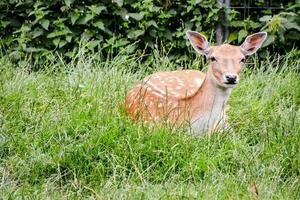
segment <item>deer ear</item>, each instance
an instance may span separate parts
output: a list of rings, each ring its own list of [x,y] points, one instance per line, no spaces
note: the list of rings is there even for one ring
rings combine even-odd
[[[210,51],[210,47],[208,42],[205,36],[197,32],[193,31],[187,31],[186,34],[190,42],[195,50],[199,53],[207,56],[208,55]]]
[[[253,34],[249,36],[248,36],[240,47],[244,55],[251,55],[253,54],[260,48],[267,36],[267,33],[265,32],[261,32]]]

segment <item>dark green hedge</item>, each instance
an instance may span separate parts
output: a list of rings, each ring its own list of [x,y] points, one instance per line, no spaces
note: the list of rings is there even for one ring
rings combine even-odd
[[[214,42],[215,28],[218,23],[219,12],[224,12],[224,8],[217,5],[215,0],[165,0],[161,1],[149,0],[103,0],[99,1],[93,0],[55,0],[49,1],[43,0],[39,1],[33,0],[9,0],[0,2],[0,35],[3,47],[12,55],[17,58],[27,53],[42,55],[54,50],[71,57],[80,44],[84,43],[87,50],[98,51],[100,47],[103,52],[113,49],[117,52],[122,48],[130,46],[130,51],[137,51],[141,53],[144,49],[148,50],[157,45],[163,44],[164,48],[168,50],[172,48],[171,53],[179,55],[186,51],[186,45],[185,30],[196,30],[205,34]],[[266,10],[263,15],[242,20],[239,12],[231,10],[229,16],[231,33],[228,39],[230,42],[237,43],[243,40],[247,34],[263,29],[268,31],[270,36],[266,44],[270,44],[275,40],[275,48],[291,48],[299,37],[299,3],[291,2],[285,12],[272,17]]]

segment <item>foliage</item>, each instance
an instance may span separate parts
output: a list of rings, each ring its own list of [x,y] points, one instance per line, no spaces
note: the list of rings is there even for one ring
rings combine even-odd
[[[141,123],[133,123],[118,105],[123,101],[125,93],[135,82],[153,71],[179,68],[177,64],[169,60],[166,56],[159,54],[153,60],[152,69],[138,62],[137,57],[130,55],[120,55],[102,62],[94,59],[100,54],[79,54],[66,64],[59,56],[47,57],[47,62],[42,66],[23,59],[18,67],[4,56],[0,58],[0,173],[1,180],[0,193],[2,198],[9,199],[181,199],[299,199],[300,195],[300,78],[296,70],[299,70],[299,59],[291,52],[282,56],[268,56],[265,60],[249,59],[248,66],[253,69],[245,68],[241,81],[229,99],[229,122],[232,128],[225,133],[199,137],[187,135],[184,129],[171,131],[168,127],[147,126]],[[182,66],[188,68],[203,68],[200,59]],[[256,183],[258,194],[252,193],[254,183]],[[32,67],[45,69],[35,72],[31,71]],[[132,68],[137,70],[134,74]]]
[[[91,0],[80,1],[74,0],[40,1],[28,0],[22,1],[18,0],[11,0],[5,3],[0,3],[0,7],[3,12],[0,13],[0,32],[3,42],[6,47],[13,47],[14,51],[12,53],[17,56],[20,52],[44,52],[55,49],[70,57],[82,41],[86,42],[86,47],[91,50],[95,50],[99,47],[104,51],[112,48],[116,50],[131,43],[137,42],[137,46],[133,49],[139,49],[140,53],[147,46],[153,48],[158,41],[169,41],[164,44],[169,48],[173,46],[181,49],[186,46],[185,39],[185,31],[188,29],[195,29],[209,33],[209,30],[214,31],[210,28],[215,26],[217,19],[217,14],[218,10],[212,0],[200,1],[191,0],[186,2],[182,0],[161,2],[162,3],[149,0],[135,1],[131,0],[101,1],[101,4]]]
[[[231,13],[229,26],[233,28],[229,37],[229,42],[236,40],[240,43],[249,33],[259,30],[267,31],[269,36],[264,45],[265,46],[272,44],[277,51],[281,52],[280,48],[284,47],[288,49],[297,43],[295,42],[300,39],[300,8],[300,2],[288,4],[287,8],[279,13],[272,16],[270,12],[267,9],[265,14],[262,16],[256,13],[252,15],[244,20],[237,20],[240,13],[233,10]],[[257,14],[257,16],[254,15]]]
[[[131,0],[105,0],[101,1],[87,0],[82,1],[76,0],[58,0],[50,1],[42,0],[38,1],[32,0],[9,0],[0,2],[0,35],[3,47],[9,51],[12,57],[18,59],[29,53],[35,54],[47,56],[54,50],[71,58],[82,44],[90,51],[100,51],[106,54],[110,51],[116,52],[131,43],[131,49],[127,48],[128,53],[135,51],[142,55],[145,50],[154,48],[162,42],[167,50],[171,50],[171,54],[184,55],[187,49],[185,34],[186,30],[196,30],[205,34],[214,42],[214,32],[219,20],[219,13],[224,11],[224,6],[216,4],[215,0],[166,0],[162,1],[146,0],[137,1]],[[299,3],[292,3],[289,8],[282,13],[274,16],[267,15],[261,16],[260,21],[251,18],[241,21],[240,12],[232,10],[230,16],[231,34],[229,38],[229,42],[240,43],[246,35],[263,29],[270,33],[269,44],[275,39],[277,47],[290,47],[299,37]],[[281,40],[276,40],[277,35]]]

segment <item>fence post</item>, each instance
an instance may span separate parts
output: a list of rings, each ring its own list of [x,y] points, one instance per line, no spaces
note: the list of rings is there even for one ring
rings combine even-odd
[[[218,44],[222,44],[225,40],[226,41],[229,35],[229,29],[227,23],[228,25],[228,11],[227,11],[230,5],[230,0],[217,0],[218,6],[221,6],[219,7],[225,6],[225,11],[223,12],[222,10],[219,14],[219,24],[217,25],[216,32],[216,39]]]

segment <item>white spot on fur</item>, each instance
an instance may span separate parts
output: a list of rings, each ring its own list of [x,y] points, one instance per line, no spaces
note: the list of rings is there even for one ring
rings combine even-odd
[[[157,96],[159,97],[163,97],[165,96],[157,92],[153,91],[152,93]]]
[[[198,78],[196,80],[196,84],[200,86],[202,82],[202,80]]]

